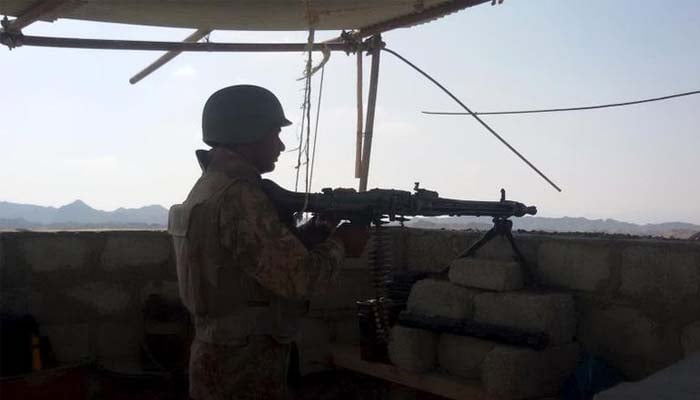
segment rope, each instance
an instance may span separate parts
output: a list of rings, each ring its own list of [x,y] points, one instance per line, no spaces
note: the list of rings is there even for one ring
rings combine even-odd
[[[305,78],[304,101],[302,107],[302,121],[300,131],[297,164],[295,168],[296,170],[295,191],[298,191],[300,169],[302,162],[302,155],[305,154],[306,161],[305,176],[306,191],[308,194],[308,168],[309,154],[308,154],[310,130],[310,108],[311,86],[311,76],[310,72],[312,68],[312,47],[314,40],[314,30],[310,28],[307,43],[307,59],[305,69]],[[304,146],[304,138],[306,132],[306,146]]]
[[[492,128],[467,107],[466,105],[455,96],[447,89],[428,74],[418,67],[397,53],[385,47],[381,49],[398,58],[421,74],[442,90],[456,102],[472,116],[485,128],[494,136],[506,146],[524,162],[554,188],[561,193],[561,189],[522,155],[504,139]]]
[[[301,160],[303,149],[303,142],[305,123],[305,119],[303,118],[304,112],[305,114],[306,101],[308,94],[309,89],[307,84],[305,84],[304,91],[304,101],[302,105],[302,117],[300,126],[299,137],[299,144],[297,148],[292,150],[297,150],[298,152],[297,164],[294,168],[296,169],[295,191],[298,191],[299,177],[300,174]]]
[[[547,113],[586,110],[608,108],[626,106],[659,101],[691,95],[700,94],[700,90],[697,91],[693,91],[646,99],[633,101],[598,105],[563,108],[544,109],[505,111],[473,112],[476,115],[498,115],[521,114]],[[438,115],[470,115],[469,113],[457,112],[444,112],[422,111],[423,114]]]

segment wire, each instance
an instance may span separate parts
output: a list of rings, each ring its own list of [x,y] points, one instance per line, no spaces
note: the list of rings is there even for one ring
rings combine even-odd
[[[700,90],[696,91],[693,91],[665,96],[626,102],[588,106],[564,108],[543,109],[529,110],[505,111],[473,112],[476,115],[498,115],[521,114],[547,113],[571,111],[589,110],[596,109],[608,108],[626,106],[659,101],[691,95],[700,94]],[[469,113],[457,112],[448,112],[422,111],[423,114],[438,115],[470,115]]]
[[[441,89],[471,115],[494,136],[506,146],[531,168],[545,180],[554,188],[561,193],[562,190],[553,182],[530,162],[487,124],[473,112],[462,102],[447,89],[424,71],[397,53],[385,47],[381,48],[388,52],[401,60],[410,66],[429,80]]]

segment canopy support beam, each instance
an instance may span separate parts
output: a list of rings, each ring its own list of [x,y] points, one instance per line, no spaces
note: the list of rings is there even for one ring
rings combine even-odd
[[[308,51],[309,44],[305,43],[242,43],[180,42],[145,41],[94,39],[31,36],[5,31],[1,31],[0,36],[0,43],[12,48],[22,46],[32,46],[62,48],[97,49],[108,50],[176,51],[183,52],[299,52]],[[311,45],[313,51],[329,50],[350,53],[363,50],[362,45],[359,49],[353,42],[331,42],[315,43]]]
[[[170,50],[144,69],[132,77],[129,81],[131,84],[135,84],[155,71],[173,59],[183,51],[177,50]],[[182,41],[185,43],[195,43],[202,39],[211,33],[211,29],[198,29]]]
[[[383,46],[380,35],[376,35],[369,39],[370,53],[372,58],[371,65],[368,100],[364,137],[363,141],[362,160],[362,173],[360,178],[359,191],[363,192],[367,190],[368,177],[369,171],[373,131],[375,115],[378,86],[379,72],[379,65],[381,50]]]

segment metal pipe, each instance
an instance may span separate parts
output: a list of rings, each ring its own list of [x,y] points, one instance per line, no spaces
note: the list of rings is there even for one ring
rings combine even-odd
[[[363,192],[367,190],[368,177],[370,162],[372,139],[378,87],[379,69],[379,65],[382,43],[380,35],[375,35],[370,42],[372,57],[367,111],[363,144],[362,159],[362,175],[360,179],[359,191]]]
[[[144,69],[132,77],[129,81],[131,84],[135,84],[173,59],[178,55],[181,54],[182,51],[174,50],[166,53],[152,63]],[[193,43],[197,42],[211,33],[211,29],[198,29],[182,41],[185,43]]]
[[[92,49],[115,50],[171,51],[188,52],[300,52],[308,50],[309,45],[305,43],[198,43],[171,42],[118,40],[69,38],[34,36],[26,36],[21,34],[6,32],[1,32],[0,37],[0,42],[10,47],[29,46]],[[324,49],[347,52],[354,51],[350,45],[345,43],[325,43],[315,43],[310,46],[313,51],[320,51]]]
[[[362,178],[362,145],[363,137],[362,139],[363,131],[363,64],[362,59],[363,55],[361,51],[358,51],[356,56],[357,58],[357,81],[356,85],[357,95],[357,119],[356,142],[355,173],[355,178]]]

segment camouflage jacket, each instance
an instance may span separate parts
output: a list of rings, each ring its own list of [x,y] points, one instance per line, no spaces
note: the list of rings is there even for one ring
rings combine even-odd
[[[183,204],[173,206],[170,211],[168,232],[172,235],[175,250],[180,294],[184,304],[194,316],[197,339],[206,343],[240,345],[251,335],[271,335],[281,342],[294,340],[301,301],[336,277],[344,254],[344,247],[339,239],[332,237],[308,250],[280,218],[276,209],[262,190],[260,174],[252,165],[231,151],[216,149],[220,153],[197,182]]]

